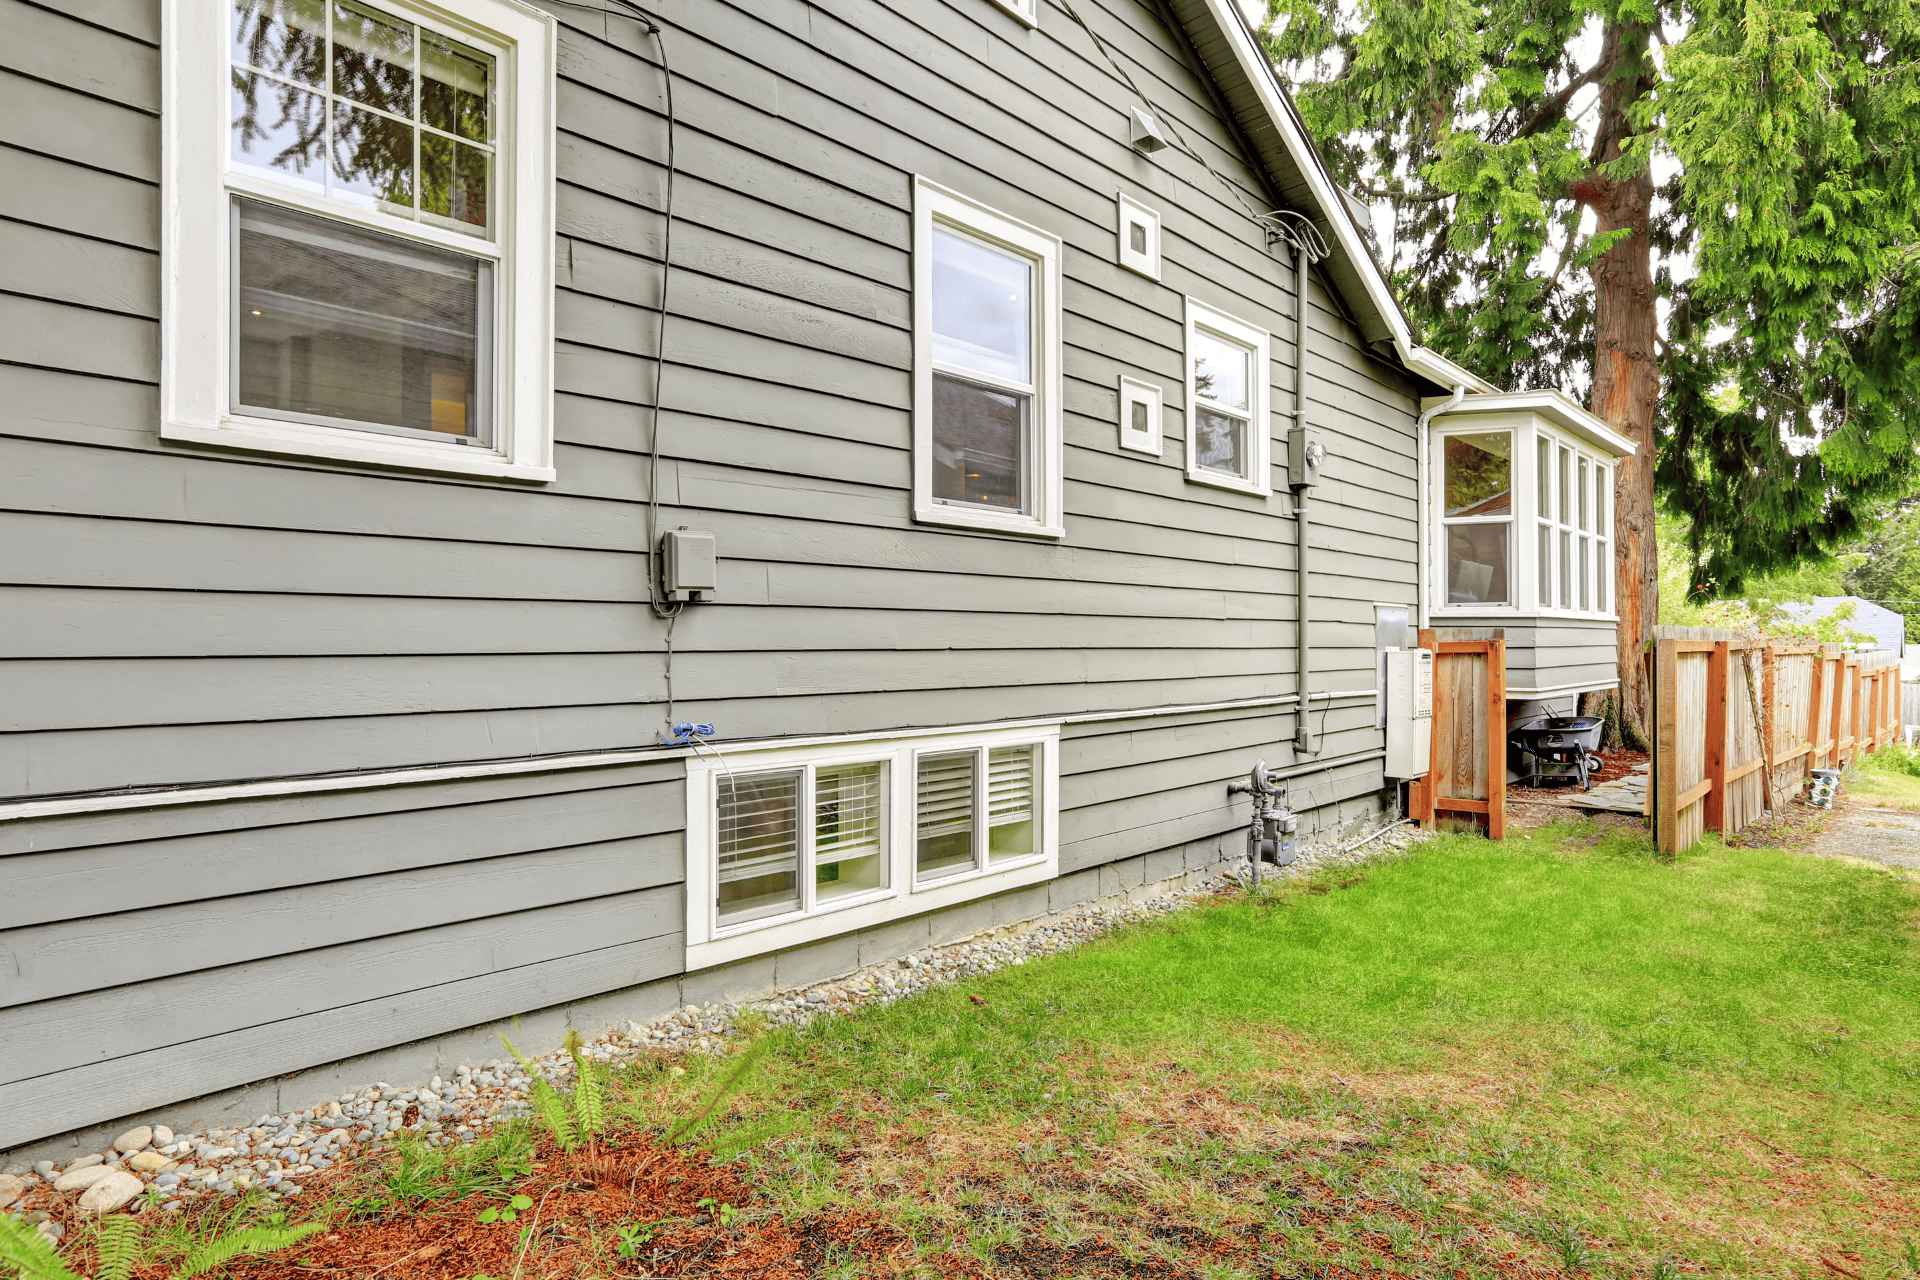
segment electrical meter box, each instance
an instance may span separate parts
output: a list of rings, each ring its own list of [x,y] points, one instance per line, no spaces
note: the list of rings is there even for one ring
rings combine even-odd
[[[1384,772],[1387,777],[1405,779],[1425,776],[1430,769],[1433,673],[1433,652],[1426,649],[1399,649],[1386,652],[1386,755]]]

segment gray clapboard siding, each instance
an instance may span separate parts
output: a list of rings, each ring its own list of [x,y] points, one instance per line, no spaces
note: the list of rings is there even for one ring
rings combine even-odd
[[[269,994],[272,1021],[73,1068],[52,1079],[41,1077],[0,1086],[0,1145],[7,1146],[204,1093],[521,1013],[634,985],[678,971],[684,951],[684,935],[673,933],[548,960],[531,962],[300,1016],[290,1016]],[[173,1003],[184,1012],[201,1005],[201,998],[189,991]],[[555,927],[541,920],[535,930]]]
[[[158,315],[158,281],[152,254],[15,222],[0,221],[0,290],[147,318]]]
[[[157,113],[160,104],[159,55],[153,43],[131,40],[122,35],[19,0],[0,0],[0,30],[7,31],[7,39],[0,42],[0,68],[149,113]]]
[[[0,144],[0,217],[50,229],[62,230],[135,249],[158,249],[158,189],[147,184]]]
[[[397,936],[534,909],[601,900],[682,881],[682,840],[673,834],[640,839],[619,839],[479,860],[470,860],[16,928],[0,934],[0,948],[11,955],[14,972],[0,975],[0,1007],[10,1007],[273,957]],[[28,1064],[16,1063],[0,1070],[28,1073]]]
[[[682,787],[655,783],[657,793],[631,786],[465,804],[18,855],[5,862],[11,892],[0,905],[0,930],[122,913],[199,901],[209,883],[221,886],[220,912],[228,914],[249,895],[332,881],[359,881],[369,877],[631,841],[630,851],[656,884],[679,880]]]
[[[521,911],[165,977],[135,986],[106,988],[46,1005],[22,1005],[0,1010],[0,1028],[10,1044],[23,1041],[30,1027],[34,1041],[54,1042],[45,1052],[68,1054],[68,1065],[79,1065],[72,1050],[57,1047],[63,1039],[85,1047],[85,1058],[98,1061],[214,1035],[232,1026],[260,1026],[426,987],[492,975],[527,965],[675,933],[684,916],[683,893],[678,885]],[[25,1078],[11,1062],[3,1069],[10,1083]],[[88,1026],[112,1028],[112,1038],[81,1032]]]
[[[157,183],[159,178],[159,127],[155,117],[10,72],[0,65],[0,142],[53,159],[90,166],[105,173]]]
[[[148,320],[0,293],[0,360],[51,369],[146,382],[156,381],[158,374],[158,324]]]

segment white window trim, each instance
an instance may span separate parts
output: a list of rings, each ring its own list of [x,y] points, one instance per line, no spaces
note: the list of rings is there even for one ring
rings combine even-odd
[[[1616,582],[1608,578],[1609,596],[1615,607],[1607,611],[1563,609],[1538,597],[1538,477],[1537,440],[1544,438],[1557,448],[1565,445],[1578,458],[1585,455],[1591,465],[1607,469],[1610,493],[1622,459],[1609,457],[1577,435],[1559,429],[1536,416],[1525,412],[1453,417],[1430,427],[1433,440],[1429,481],[1429,579],[1434,585],[1428,613],[1432,617],[1470,617],[1493,616],[1540,617],[1585,622],[1618,622]],[[1511,578],[1508,604],[1452,603],[1445,601],[1446,561],[1444,502],[1444,437],[1509,431],[1514,439],[1514,507],[1509,556]],[[1609,535],[1603,540],[1610,549],[1615,540],[1615,512],[1609,511]],[[1558,585],[1557,562],[1551,569],[1555,591]]]
[[[1187,479],[1191,482],[1266,497],[1272,494],[1270,393],[1271,387],[1271,338],[1267,330],[1254,326],[1191,296],[1186,296],[1183,347],[1186,398],[1185,427]],[[1196,329],[1202,327],[1252,350],[1248,440],[1250,480],[1202,468],[1196,465],[1196,380],[1192,352]]]
[[[163,0],[163,158],[161,438],[179,443],[470,476],[545,482],[553,479],[553,279],[556,23],[551,16],[517,0],[376,0],[382,8],[468,41],[496,56],[499,136],[495,169],[497,236],[488,241],[315,197],[262,176],[228,171],[228,5],[190,0]],[[231,206],[236,192],[500,262],[495,274],[492,448],[242,415],[230,411]]]
[[[808,943],[1054,879],[1058,874],[1060,721],[1017,728],[977,728],[934,735],[882,736],[823,745],[749,747],[687,760],[686,963],[690,971]],[[810,914],[772,917],[723,928],[718,924],[715,900],[718,781],[728,775],[774,769],[877,761],[888,763],[888,887],[815,908]],[[1035,854],[916,885],[915,798],[918,755],[1026,744],[1040,747]]]
[[[1121,192],[1117,197],[1118,263],[1123,267],[1156,281],[1161,280],[1161,223],[1159,213]],[[1135,223],[1145,226],[1147,249],[1145,253],[1135,253],[1130,246],[1129,226]]]
[[[996,0],[1000,7],[1032,28],[1038,25],[1037,9],[1038,0]]]
[[[1618,621],[1617,608],[1604,611],[1574,607],[1564,610],[1548,600],[1538,600],[1537,531],[1544,514],[1538,511],[1538,466],[1537,445],[1530,439],[1527,465],[1529,472],[1528,504],[1536,509],[1531,511],[1529,556],[1532,557],[1530,587],[1535,596],[1535,611],[1543,616],[1586,621]],[[1588,462],[1590,475],[1595,467],[1607,471],[1605,487],[1610,497],[1619,460],[1606,458],[1584,440],[1543,423],[1535,423],[1534,439],[1547,439],[1556,451],[1563,446],[1570,452],[1572,473],[1577,477],[1579,462],[1583,458]],[[1614,512],[1608,511],[1608,536],[1600,538],[1593,532],[1591,512],[1585,537],[1610,549],[1614,541]],[[1545,520],[1557,533],[1564,527],[1572,532],[1576,545],[1582,534],[1579,528],[1577,514],[1570,524],[1563,526],[1556,517]],[[1558,600],[1558,559],[1556,555],[1551,561],[1552,591],[1551,600]],[[1617,594],[1617,584],[1609,576],[1608,593],[1610,601]],[[1613,556],[1605,556],[1605,571],[1611,573]],[[1577,581],[1571,598],[1578,600]]]
[[[1122,374],[1119,378],[1118,444],[1123,449],[1157,457],[1162,455],[1164,446],[1164,402],[1162,387]],[[1136,402],[1147,405],[1148,431],[1144,433],[1137,432],[1131,427],[1132,407]]]
[[[913,232],[914,399],[913,404],[913,517],[918,522],[1051,538],[1064,537],[1061,293],[1062,242],[1058,236],[1007,216],[956,192],[916,175]],[[936,221],[1033,259],[1036,264],[1034,405],[1032,417],[1032,514],[938,503],[933,498],[932,236]]]

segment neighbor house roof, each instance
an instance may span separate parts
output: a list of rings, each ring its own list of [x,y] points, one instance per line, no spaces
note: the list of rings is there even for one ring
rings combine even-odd
[[[1220,90],[1239,127],[1282,196],[1317,223],[1332,252],[1321,268],[1352,309],[1363,339],[1373,345],[1390,344],[1407,369],[1448,391],[1463,384],[1468,392],[1493,393],[1499,388],[1438,352],[1418,345],[1411,322],[1395,297],[1384,270],[1373,257],[1347,197],[1334,180],[1236,0],[1169,0],[1169,5]]]
[[[1858,596],[1836,597],[1815,597],[1810,604],[1802,602],[1786,603],[1781,609],[1792,617],[1804,619],[1822,618],[1830,615],[1844,605],[1854,605],[1854,614],[1848,621],[1853,628],[1875,638],[1878,648],[1901,652],[1904,646],[1905,616]]]

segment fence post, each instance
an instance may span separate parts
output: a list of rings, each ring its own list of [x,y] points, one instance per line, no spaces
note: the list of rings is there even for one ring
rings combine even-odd
[[[1678,853],[1678,809],[1674,802],[1678,796],[1678,745],[1677,651],[1672,641],[1656,639],[1654,643],[1654,691],[1655,743],[1654,784],[1651,803],[1655,817],[1656,845],[1660,852]]]
[[[1763,645],[1761,657],[1763,723],[1755,728],[1760,736],[1761,751],[1767,776],[1764,792],[1770,810],[1775,808],[1775,792],[1778,787],[1776,768],[1778,726],[1781,719],[1778,706],[1779,693],[1776,676],[1777,643],[1770,640]]]
[[[1728,710],[1731,643],[1721,640],[1707,656],[1704,779],[1711,785],[1702,802],[1703,828],[1723,832],[1726,818],[1727,767],[1730,721]]]
[[[1824,702],[1826,694],[1827,655],[1823,646],[1815,646],[1811,664],[1809,708],[1807,723],[1808,750],[1802,772],[1802,778],[1808,777],[1813,769],[1821,767],[1824,736],[1822,732]]]
[[[1488,730],[1487,735],[1488,763],[1488,834],[1490,839],[1498,841],[1504,839],[1506,784],[1505,644],[1503,638],[1490,640],[1487,655]]]

